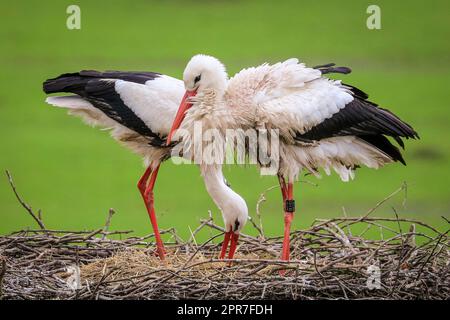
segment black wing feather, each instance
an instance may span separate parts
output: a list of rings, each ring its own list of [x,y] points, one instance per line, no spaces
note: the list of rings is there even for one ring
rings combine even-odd
[[[316,141],[332,137],[343,136],[356,136],[384,152],[394,160],[406,164],[398,148],[391,144],[385,136],[391,136],[403,149],[404,145],[402,138],[411,139],[419,138],[418,134],[411,126],[404,122],[390,111],[379,107],[375,104],[367,100],[368,95],[355,87],[348,85],[344,85],[352,94],[354,99],[343,108],[332,116],[304,133],[297,133],[295,138],[299,141]]]
[[[150,144],[156,146],[164,146],[165,140],[157,134],[152,131],[123,101],[115,89],[115,80],[123,80],[143,84],[147,81],[152,80],[160,76],[160,74],[151,72],[133,72],[111,71],[102,72],[91,70],[84,70],[77,73],[67,73],[55,78],[46,80],[43,85],[43,90],[47,93],[57,93],[61,92],[70,93],[74,93],[84,98],[110,118],[143,136],[149,138]]]
[[[161,74],[154,72],[150,72],[132,71],[128,72],[118,71],[107,71],[103,72],[92,70],[83,70],[79,72],[63,74],[55,78],[46,80],[43,84],[43,91],[48,94],[52,93],[65,92],[75,93],[81,96],[88,81],[95,79],[118,79],[143,84],[147,81],[153,80],[161,75]]]

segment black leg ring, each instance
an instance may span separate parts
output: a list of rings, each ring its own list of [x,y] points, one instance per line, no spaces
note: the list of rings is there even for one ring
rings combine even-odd
[[[285,211],[288,212],[295,212],[295,200],[286,200],[285,203]]]

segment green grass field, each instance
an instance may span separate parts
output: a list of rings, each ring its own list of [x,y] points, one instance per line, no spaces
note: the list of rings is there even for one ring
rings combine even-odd
[[[92,229],[103,225],[109,208],[114,207],[117,212],[112,221],[112,229],[132,229],[141,234],[152,231],[136,185],[143,168],[141,160],[111,139],[107,133],[87,126],[81,121],[45,104],[41,85],[46,78],[81,69],[149,70],[180,77],[188,59],[199,52],[214,55],[226,63],[230,76],[244,67],[296,57],[310,65],[332,62],[352,67],[353,71],[345,80],[369,93],[373,101],[390,109],[415,127],[421,136],[421,141],[408,141],[405,156],[408,166],[392,165],[378,171],[359,169],[355,182],[343,183],[334,175],[318,180],[309,176],[304,179],[317,183],[317,187],[303,183],[296,184],[298,210],[294,226],[303,229],[315,219],[341,215],[343,206],[349,215],[360,215],[401,185],[404,180],[408,183],[407,207],[402,206],[402,195],[379,208],[377,215],[392,216],[394,206],[401,216],[420,219],[447,229],[442,216],[450,217],[449,187],[450,173],[449,166],[450,150],[449,129],[450,42],[449,1],[438,1],[375,1],[381,7],[382,30],[366,29],[368,1],[177,1],[76,1],[81,9],[81,30],[67,30],[66,25],[66,7],[74,1],[19,1],[0,4],[0,57],[1,61],[0,92],[1,125],[0,130],[0,170],[11,170],[20,193],[34,208],[41,208],[47,227],[62,229]],[[219,219],[219,212],[207,195],[196,166],[175,166],[167,161],[161,168],[156,191],[156,207],[161,228],[176,227],[181,235],[186,237],[210,208]],[[258,196],[267,188],[277,183],[275,177],[260,177],[256,167],[226,167],[225,173],[233,188],[245,198],[253,216]],[[0,176],[0,234],[35,225],[18,204],[2,172]],[[271,235],[282,231],[282,216],[279,190],[272,190],[262,208],[265,229]]]

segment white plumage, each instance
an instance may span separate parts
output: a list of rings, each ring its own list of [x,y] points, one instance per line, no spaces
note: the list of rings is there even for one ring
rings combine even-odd
[[[342,180],[347,181],[353,176],[352,168],[358,165],[364,165],[375,169],[393,160],[375,146],[368,144],[353,136],[332,137],[306,144],[295,140],[296,133],[303,134],[340,111],[354,99],[349,89],[338,81],[323,78],[320,70],[306,67],[295,59],[290,59],[284,62],[271,65],[266,64],[253,68],[245,69],[229,80],[224,93],[220,96],[213,86],[209,84],[199,90],[194,99],[194,107],[188,110],[180,128],[192,131],[194,121],[202,121],[205,128],[215,127],[224,128],[274,128],[278,129],[282,138],[288,142],[280,145],[281,165],[279,171],[289,182],[297,179],[301,170],[305,169],[318,176],[317,168],[324,168],[327,175],[333,170],[337,172]],[[188,90],[193,88],[192,82],[193,76],[201,73],[199,67],[202,56],[195,56],[195,68],[190,69],[190,65],[186,68],[184,82],[190,84]],[[208,77],[210,83],[224,83],[216,79],[210,80],[208,75],[213,74],[209,69],[212,62],[210,56],[204,60],[204,69],[209,71],[202,73],[202,77]],[[224,67],[216,67],[217,61],[214,66],[220,71],[212,77],[223,77]]]
[[[194,136],[196,124],[201,123],[203,130],[214,129],[222,134],[215,139],[224,143],[227,129],[247,130],[256,129],[277,130],[280,138],[277,173],[283,197],[285,228],[282,259],[289,260],[289,244],[290,226],[295,208],[293,196],[293,183],[304,170],[318,176],[320,167],[328,175],[334,170],[343,181],[353,179],[355,169],[361,165],[375,169],[394,161],[404,162],[401,152],[385,137],[390,136],[403,148],[402,138],[418,138],[417,132],[392,113],[367,100],[368,96],[357,88],[322,76],[327,73],[349,73],[350,69],[332,64],[309,68],[294,58],[271,65],[267,64],[243,70],[229,80],[223,64],[214,57],[196,54],[188,63],[183,74],[183,81],[152,72],[109,72],[83,71],[79,73],[62,75],[45,83],[43,88],[47,93],[70,92],[78,96],[48,98],[47,102],[53,105],[69,108],[70,113],[82,116],[89,123],[109,128],[113,137],[144,157],[149,167],[138,185],[146,203],[155,231],[159,236],[154,214],[152,190],[160,162],[170,157],[174,132],[179,131],[178,137],[184,140],[181,145],[185,156],[195,146],[190,139]],[[226,233],[221,254],[223,258],[231,238],[229,257],[233,257],[239,233],[246,222],[248,212],[245,201],[227,186],[222,175],[222,163],[201,163],[200,168],[207,190],[223,214]],[[157,238],[159,255],[164,257],[162,242]]]
[[[86,123],[110,130],[111,136],[119,142],[143,157],[145,163],[148,168],[138,185],[147,207],[156,236],[159,257],[164,258],[164,248],[160,238],[153,206],[153,188],[160,163],[170,157],[172,146],[166,146],[166,138],[170,131],[177,110],[184,93],[183,81],[167,76],[153,73],[80,71],[82,72],[62,75],[56,78],[47,80],[44,84],[44,92],[49,93],[71,92],[78,95],[49,97],[45,101],[51,105],[68,109],[70,114],[78,116],[84,119]],[[245,224],[248,216],[248,211],[245,201],[226,184],[221,165],[201,165],[201,174],[204,179],[206,189],[222,212],[226,229],[238,233]],[[235,251],[237,237],[233,243]]]
[[[115,91],[126,106],[144,122],[151,131],[162,137],[167,136],[184,92],[183,81],[164,75],[162,75],[152,80],[148,80],[143,84],[125,80],[101,78],[101,81],[112,82],[114,86]],[[68,108],[70,114],[79,116],[83,118],[85,122],[91,125],[109,129],[112,137],[136,153],[143,157],[146,165],[149,165],[152,161],[161,160],[169,154],[170,150],[166,148],[156,148],[149,143],[148,139],[137,133],[126,126],[110,118],[106,114],[84,98],[77,95],[78,96],[49,97],[45,100],[49,104],[60,107]]]
[[[368,100],[366,94],[357,88],[323,77],[324,73],[349,73],[350,69],[343,67],[333,68],[333,64],[309,68],[294,58],[272,65],[267,64],[242,70],[228,81],[224,66],[216,59],[210,56],[198,55],[192,58],[184,71],[183,78],[187,94],[191,96],[187,101],[183,101],[178,112],[184,115],[175,119],[174,126],[188,132],[193,129],[193,124],[198,121],[202,122],[204,128],[219,128],[225,136],[225,129],[277,129],[280,137],[278,175],[283,196],[285,213],[285,235],[283,247],[282,259],[289,259],[289,230],[295,207],[293,197],[293,183],[304,169],[317,176],[321,167],[327,175],[335,171],[344,182],[354,178],[354,169],[362,165],[372,168],[377,168],[394,161],[404,162],[401,153],[385,136],[391,136],[403,147],[402,138],[417,138],[417,134],[411,127],[387,110],[380,108]]]
[[[184,92],[184,86],[182,81],[168,76],[162,76],[152,80],[148,81],[143,85],[121,80],[116,80],[115,88],[126,105],[154,131],[163,136],[167,136],[170,130],[176,112]]]

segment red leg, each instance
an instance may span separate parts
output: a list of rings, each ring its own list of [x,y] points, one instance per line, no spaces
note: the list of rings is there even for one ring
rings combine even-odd
[[[153,191],[157,176],[160,164],[158,164],[154,170],[152,170],[153,162],[146,170],[141,178],[138,183],[138,188],[142,196],[150,218],[154,233],[157,247],[157,251],[159,256],[161,260],[164,260],[165,254],[164,246],[160,235],[157,223],[156,216],[154,208],[154,198]]]
[[[285,213],[284,216],[284,235],[282,252],[281,259],[288,261],[290,254],[290,232],[291,224],[294,214],[295,208],[295,204],[293,196],[293,184],[291,183],[286,184],[284,178],[280,175],[278,176],[282,195],[283,199],[283,208]]]
[[[287,186],[285,182],[285,179],[280,175],[278,175],[279,182],[282,195],[283,201],[283,210],[285,210],[285,203],[288,195],[287,194]]]
[[[228,255],[228,259],[233,259],[236,250],[239,237],[239,234],[234,233],[233,231],[228,231],[230,232],[225,232],[224,240],[222,244],[221,254],[220,255],[220,259],[224,259],[229,242],[230,243],[230,247]],[[230,242],[231,239],[231,244]]]
[[[281,259],[284,260],[289,261],[290,251],[290,235],[291,223],[294,215],[295,207],[295,203],[293,197],[293,184],[288,182],[287,189],[287,197],[285,200],[285,205],[284,228],[284,234],[282,254]]]
[[[153,166],[149,165],[142,176],[139,180],[137,185],[140,192],[143,197],[145,192],[145,191],[149,177],[152,172],[152,167]]]
[[[235,251],[236,251],[238,240],[240,235],[233,232],[231,239],[230,249],[229,252],[228,259],[233,259]]]
[[[224,240],[222,244],[221,254],[220,255],[220,259],[223,259],[225,256],[228,245],[228,244],[230,241],[231,236],[232,232],[230,230],[229,232],[225,232]]]

